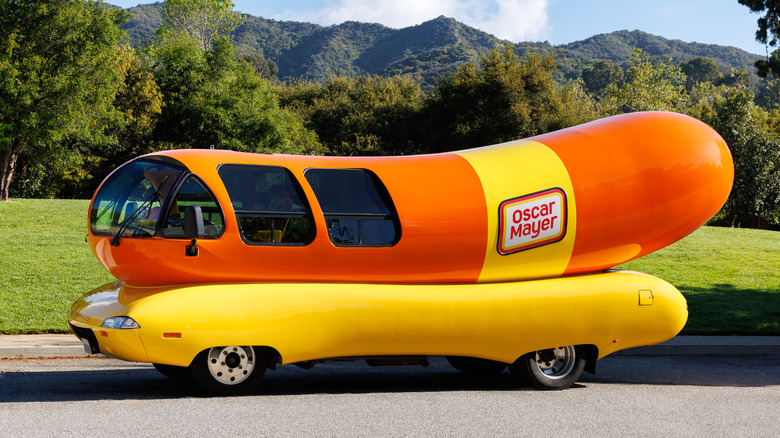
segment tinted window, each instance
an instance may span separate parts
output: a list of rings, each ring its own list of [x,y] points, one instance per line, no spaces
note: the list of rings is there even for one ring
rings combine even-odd
[[[215,238],[220,237],[224,229],[224,216],[215,198],[198,177],[190,174],[184,182],[175,196],[170,208],[163,227],[162,236],[170,238],[185,238],[184,229],[184,213],[187,206],[192,205],[200,205],[203,214],[205,234],[204,238]]]
[[[385,187],[376,175],[366,169],[308,169],[304,175],[312,187],[324,213],[330,239],[336,246],[389,246],[397,243],[400,237],[400,225],[391,199]]]
[[[225,164],[220,167],[218,172],[229,194],[240,229],[240,233],[245,242],[253,244],[308,244],[314,239],[315,229],[309,207],[298,183],[287,169],[274,166],[258,166]]]
[[[135,160],[116,170],[103,184],[95,197],[90,214],[90,224],[92,232],[101,235],[115,235],[120,228],[124,227],[123,237],[149,237],[155,235],[161,207],[165,205],[165,200],[176,182],[186,169],[178,164],[154,159]]]

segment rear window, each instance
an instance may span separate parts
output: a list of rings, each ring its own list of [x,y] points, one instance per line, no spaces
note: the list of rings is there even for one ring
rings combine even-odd
[[[328,234],[332,243],[337,246],[353,247],[358,246],[392,246],[399,241],[401,234],[400,224],[392,200],[384,185],[374,173],[365,169],[307,169],[304,175],[312,188],[325,216]]]

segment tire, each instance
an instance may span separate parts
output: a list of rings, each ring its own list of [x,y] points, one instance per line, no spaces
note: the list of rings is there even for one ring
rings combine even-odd
[[[153,365],[155,369],[165,376],[172,379],[177,380],[187,380],[192,378],[191,372],[188,367],[185,367],[169,365],[154,363]]]
[[[464,373],[475,376],[489,376],[497,374],[501,372],[507,367],[506,363],[490,360],[470,357],[456,356],[446,356],[447,361],[456,369]]]
[[[191,373],[195,381],[201,389],[209,395],[243,395],[251,392],[258,386],[265,372],[267,360],[263,351],[251,346],[227,346],[206,349],[197,355],[190,366]]]
[[[567,346],[541,350],[523,355],[509,367],[512,374],[527,384],[535,388],[545,390],[552,390],[569,388],[580,378],[586,363],[585,357],[577,352],[575,346]]]

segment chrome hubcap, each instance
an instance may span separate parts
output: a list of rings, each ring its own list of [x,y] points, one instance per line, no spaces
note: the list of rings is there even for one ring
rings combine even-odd
[[[227,347],[215,347],[210,349],[208,355],[208,368],[212,376],[222,384],[231,385],[239,384],[248,378],[254,370],[255,364],[255,357],[253,348],[250,346],[229,346]]]
[[[575,356],[575,350],[573,346],[567,346],[565,347],[559,347],[550,349],[540,350],[536,352],[535,359],[536,364],[541,372],[549,378],[554,379],[562,378],[569,374],[574,367],[576,359]]]

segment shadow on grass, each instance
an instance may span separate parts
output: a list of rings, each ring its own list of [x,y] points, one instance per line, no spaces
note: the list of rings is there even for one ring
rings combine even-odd
[[[730,284],[713,284],[710,288],[700,287],[682,286],[678,287],[688,302],[689,316],[688,322],[681,334],[694,335],[780,335],[780,288],[773,290],[740,289]]]

